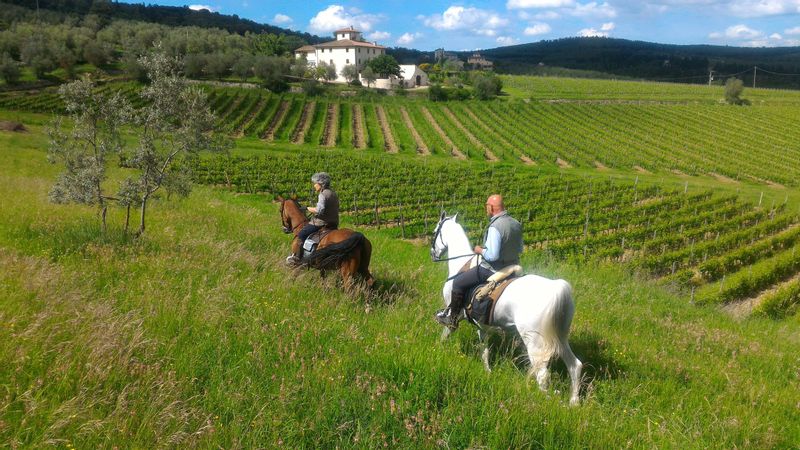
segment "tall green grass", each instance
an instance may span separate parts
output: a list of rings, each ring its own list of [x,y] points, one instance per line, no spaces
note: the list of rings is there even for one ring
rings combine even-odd
[[[498,342],[491,375],[483,371],[474,330],[465,325],[445,344],[431,317],[440,304],[444,269],[430,262],[425,243],[398,241],[377,230],[365,231],[374,247],[372,270],[379,282],[374,295],[346,296],[331,277],[323,281],[313,272],[292,273],[280,265],[290,242],[281,232],[277,206],[264,197],[198,187],[188,199],[156,200],[146,236],[135,241],[121,233],[123,211],[112,210],[108,235],[100,235],[96,212],[90,208],[48,204],[47,191],[59,169],[45,162],[46,137],[36,128],[24,135],[0,133],[0,373],[0,442],[13,447],[326,447],[547,447],[788,448],[800,442],[797,324],[755,317],[737,322],[714,307],[698,307],[610,266],[573,266],[530,253],[523,263],[530,272],[567,279],[573,284],[577,306],[571,342],[587,373],[580,408],[567,407],[568,378],[561,363],[555,365],[554,385],[561,393],[544,394],[524,378],[525,361],[510,343]]]

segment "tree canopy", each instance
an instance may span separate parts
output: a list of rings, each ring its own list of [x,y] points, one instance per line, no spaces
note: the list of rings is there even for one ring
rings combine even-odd
[[[371,59],[366,64],[370,69],[381,78],[388,78],[390,75],[401,76],[401,73],[399,65],[395,58],[390,55],[383,54]]]

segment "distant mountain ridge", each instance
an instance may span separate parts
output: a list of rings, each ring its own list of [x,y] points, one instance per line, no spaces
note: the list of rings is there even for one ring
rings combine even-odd
[[[481,55],[492,61],[499,72],[523,74],[532,72],[542,65],[601,72],[627,77],[655,80],[703,83],[708,81],[709,72],[713,70],[716,81],[735,75],[744,80],[747,85],[752,85],[754,67],[759,67],[755,72],[757,86],[800,88],[800,47],[753,48],[706,45],[685,45],[663,44],[612,38],[591,37],[583,38],[576,37],[481,50]],[[463,60],[474,52],[456,52]]]
[[[752,86],[754,75],[757,87],[789,88],[800,89],[800,47],[751,48],[708,45],[686,45],[664,44],[613,38],[591,37],[574,37],[480,50],[483,56],[494,63],[496,71],[501,73],[538,75],[552,73],[544,68],[564,68],[584,72],[590,77],[597,73],[614,77],[693,83],[707,83],[711,74],[718,84],[732,76],[742,79],[747,86]],[[266,32],[291,36],[310,44],[325,42],[332,39],[261,23],[251,20],[204,10],[192,10],[185,6],[179,7],[112,2],[107,0],[38,0],[39,8],[64,14],[81,16],[93,14],[110,19],[119,19],[157,23],[170,26],[193,26],[224,29],[237,34]],[[434,52],[396,47],[386,50],[402,64],[435,63]],[[7,3],[33,10],[37,7],[31,0],[3,0],[0,4]],[[464,61],[473,51],[454,52]]]
[[[244,34],[245,32],[283,34],[300,38],[306,42],[312,44],[331,40],[310,34],[287,29],[242,18],[237,15],[227,15],[205,10],[193,10],[186,6],[180,7],[126,3],[101,0],[38,0],[38,7],[42,9],[67,14],[73,14],[81,16],[88,14],[97,14],[112,19],[117,19],[157,23],[170,26],[195,26],[207,28],[213,27],[227,30],[232,33]],[[29,0],[3,0],[0,4],[7,3],[35,10],[37,4]]]

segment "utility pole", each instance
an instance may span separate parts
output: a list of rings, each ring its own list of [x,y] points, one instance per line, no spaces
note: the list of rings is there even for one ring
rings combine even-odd
[[[708,85],[711,86],[711,84],[714,78],[713,79],[713,75],[714,71],[713,70],[709,70],[709,74]]]
[[[753,88],[757,87],[756,86],[756,80],[757,66],[754,66],[753,84]]]

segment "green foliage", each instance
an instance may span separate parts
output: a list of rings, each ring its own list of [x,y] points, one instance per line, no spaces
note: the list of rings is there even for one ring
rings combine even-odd
[[[448,98],[447,92],[445,88],[438,84],[431,84],[428,90],[428,99],[435,102],[445,101],[449,99]]]
[[[735,78],[729,78],[725,84],[725,99],[727,103],[735,105],[744,105],[749,104],[749,101],[740,98],[744,88],[742,80]]]
[[[50,193],[50,200],[57,203],[77,203],[98,206],[101,212],[103,231],[106,227],[106,212],[109,201],[116,200],[106,193],[103,184],[106,178],[107,155],[119,153],[123,146],[120,128],[131,120],[131,109],[126,99],[117,92],[109,96],[95,92],[95,85],[90,80],[79,80],[61,86],[59,91],[72,124],[72,128],[65,128],[61,119],[57,118],[49,129],[50,142],[48,158],[51,163],[64,163],[65,170],[59,176]]]
[[[352,65],[347,65],[343,67],[340,73],[342,77],[344,77],[348,83],[352,83],[358,80],[359,73],[357,66],[350,64]]]
[[[308,96],[317,96],[321,95],[325,92],[325,88],[322,84],[315,80],[305,80],[301,83],[301,87],[304,93]]]
[[[57,64],[52,51],[42,36],[31,40],[22,45],[20,51],[20,55],[23,62],[33,70],[37,78],[42,79],[46,73],[56,68]]]
[[[262,34],[253,35],[252,43],[254,51],[256,55],[271,56],[283,56],[290,50],[286,44],[285,35],[281,34],[279,35],[271,33],[260,33]]]
[[[145,219],[148,200],[162,188],[169,194],[188,195],[191,181],[189,175],[190,168],[187,162],[197,157],[200,151],[222,151],[227,149],[230,141],[213,133],[215,118],[207,103],[205,94],[201,89],[187,85],[185,78],[179,75],[180,62],[157,49],[151,54],[140,58],[140,62],[147,71],[151,83],[140,92],[146,103],[137,116],[137,124],[142,130],[138,135],[138,142],[129,160],[130,166],[138,170],[138,176],[127,178],[119,195],[126,198],[136,197],[141,207],[139,234],[145,232]]]
[[[472,82],[474,89],[476,98],[480,100],[490,100],[501,94],[503,84],[501,79],[494,74],[486,73],[481,73],[473,76],[472,78]]]
[[[10,85],[16,84],[20,78],[20,70],[16,61],[13,60],[8,53],[4,53],[0,59],[0,78],[6,83]]]
[[[362,71],[362,77],[366,82],[368,86],[368,87],[373,83],[374,83],[377,78],[377,76],[373,69],[369,66],[366,66]]]
[[[236,76],[240,78],[243,82],[247,80],[253,73],[253,69],[254,59],[252,56],[245,54],[240,54],[236,59],[231,69],[232,73]]]
[[[256,58],[254,65],[254,73],[256,77],[260,78],[263,86],[273,92],[279,93],[288,90],[288,84],[285,78],[290,72],[290,65],[289,60],[283,57],[275,56],[261,56]]]
[[[369,60],[366,65],[371,68],[373,72],[381,78],[387,78],[392,75],[397,77],[401,76],[400,68],[398,63],[392,55],[383,54]]]

